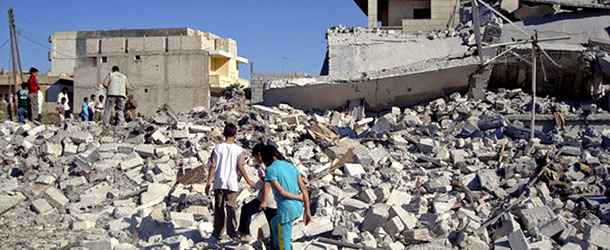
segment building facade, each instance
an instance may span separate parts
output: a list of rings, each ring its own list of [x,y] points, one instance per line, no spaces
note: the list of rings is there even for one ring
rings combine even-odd
[[[239,63],[248,63],[247,59],[237,56],[237,46],[234,40],[217,36],[213,34],[187,28],[173,28],[169,29],[146,29],[64,32],[56,32],[49,38],[53,48],[49,55],[53,71],[74,75],[74,100],[79,103],[83,98],[92,94],[106,94],[101,84],[113,66],[117,65],[128,78],[132,89],[130,92],[139,104],[137,112],[147,115],[153,114],[157,108],[167,103],[178,111],[186,111],[197,106],[209,107],[211,94],[219,92],[224,88],[234,84],[248,86],[248,81],[239,78],[238,67]]]
[[[459,23],[459,15],[460,1],[452,0],[354,0],[355,2],[368,17],[368,28],[378,27],[380,22],[382,27],[392,27],[401,29],[404,32],[428,31],[435,30],[441,30],[453,27]]]

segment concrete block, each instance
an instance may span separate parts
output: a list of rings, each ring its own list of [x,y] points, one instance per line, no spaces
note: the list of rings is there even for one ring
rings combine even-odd
[[[478,180],[481,187],[485,188],[486,190],[491,191],[497,188],[500,179],[496,173],[495,170],[491,169],[482,169],[477,172],[477,174]]]
[[[63,149],[61,145],[53,143],[46,141],[48,142],[43,143],[40,148],[40,154],[42,155],[46,155],[61,156],[62,154]]]
[[[581,150],[579,147],[568,146],[564,146],[560,149],[563,155],[572,156],[581,156],[582,151]]]
[[[587,224],[585,227],[584,236],[584,240],[596,246],[607,249],[610,249],[610,227],[607,225],[591,225]]]
[[[370,156],[372,159],[374,164],[382,165],[387,159],[390,156],[388,151],[384,148],[380,146],[370,151]]]
[[[93,137],[90,133],[86,132],[79,131],[79,132],[72,133],[70,136],[70,138],[74,143],[78,145],[78,144],[89,143],[93,141]]]
[[[114,220],[108,222],[108,226],[107,227],[109,231],[121,231],[129,229],[132,226],[131,223],[129,223],[127,219],[123,218]]]
[[[366,215],[364,220],[360,226],[361,231],[365,231],[372,232],[376,229],[383,226],[389,217],[389,206],[385,204],[381,203],[377,203],[370,208]]]
[[[389,216],[392,217],[398,217],[403,223],[405,227],[405,229],[411,229],[415,228],[418,218],[412,213],[408,212],[401,207],[397,205],[392,205],[389,210]]]
[[[61,191],[54,187],[50,187],[44,192],[43,196],[50,204],[57,208],[61,208],[65,206],[65,205],[69,203],[69,200]]]
[[[171,189],[171,187],[165,184],[157,183],[152,183],[147,186],[147,191],[141,194],[140,197],[140,203],[141,205],[145,204],[154,203],[156,204],[162,201],[168,194]]]
[[[113,249],[116,245],[120,244],[118,240],[114,238],[100,238],[102,239],[90,240],[82,242],[81,246],[86,249],[93,250],[104,250]]]
[[[208,133],[213,131],[213,128],[207,126],[199,125],[194,125],[190,127],[189,128],[189,132],[192,133]]]
[[[68,187],[69,186],[77,187],[78,186],[86,184],[87,182],[86,178],[83,176],[78,176],[70,179],[64,180],[60,182],[60,189],[62,189],[62,190]]]
[[[566,229],[566,227],[564,223],[557,217],[556,218],[548,222],[541,225],[539,225],[540,231],[541,234],[550,238]]]
[[[394,236],[397,235],[402,232],[405,228],[405,226],[401,219],[397,216],[395,216],[387,221],[383,226],[384,231],[385,231],[390,235]]]
[[[391,191],[391,193],[387,196],[386,204],[391,205],[395,205],[402,206],[411,202],[412,198],[412,196],[408,193],[395,189]],[[381,191],[377,192],[376,191],[376,196],[379,192],[379,194],[383,194],[385,195],[386,193]],[[381,202],[385,200],[383,197],[382,199],[378,199],[378,202]],[[380,189],[379,187],[378,190]]]
[[[377,188],[373,191],[375,191],[375,195],[377,198],[377,202],[379,203],[384,202],[388,199],[390,195],[390,191],[389,187],[385,186],[382,186]],[[389,205],[391,205],[390,203]]]
[[[539,225],[540,223],[553,220],[556,216],[552,210],[547,206],[540,206],[542,207],[537,207],[525,209],[518,210],[518,215],[524,226],[525,226],[526,231],[534,227]]]
[[[121,162],[120,166],[121,170],[125,171],[127,170],[134,169],[134,168],[142,166],[144,163],[143,159],[137,154],[136,153],[132,153],[122,162]]]
[[[347,163],[344,165],[344,169],[347,175],[352,177],[356,177],[360,178],[365,172],[364,168],[359,164],[355,164]]]
[[[137,146],[136,145],[135,152],[138,154],[143,158],[153,157],[154,156],[155,146],[150,144],[141,144]]]
[[[76,155],[77,153],[78,146],[74,144],[70,143],[71,144],[65,144],[63,148],[63,152],[62,154],[63,156],[67,156]]]
[[[171,222],[175,229],[176,228],[187,228],[192,227],[195,223],[195,221],[193,215],[189,213],[177,212],[170,212],[170,218]]]
[[[308,237],[316,236],[317,235],[332,231],[334,229],[334,225],[331,220],[330,217],[319,217],[315,219],[312,222],[304,227],[304,235]]]
[[[433,153],[434,148],[437,146],[437,142],[430,138],[423,138],[418,142],[417,146],[420,151],[424,153]]]
[[[166,144],[168,141],[169,143],[169,138],[164,135],[160,130],[156,130],[150,137],[152,141],[156,144]]]
[[[408,240],[415,241],[426,241],[431,239],[431,237],[428,229],[426,228],[422,228],[418,229],[408,230],[403,232],[403,236]]]
[[[352,212],[364,209],[370,206],[366,203],[359,200],[354,199],[350,198],[348,198],[341,201],[340,204],[344,206],[346,210]]]
[[[284,116],[280,118],[280,122],[282,123],[286,123],[288,126],[293,127],[298,126],[299,124],[298,116],[294,115],[289,115],[291,116]]]
[[[133,153],[135,149],[135,145],[130,144],[126,143],[123,143],[119,144],[117,149],[119,153],[128,154]]]
[[[48,212],[52,210],[53,208],[47,201],[47,200],[40,198],[41,199],[34,200],[31,205],[32,210],[38,214],[43,214]]]
[[[118,144],[116,143],[103,143],[105,144],[101,144],[98,150],[100,152],[107,152],[116,153],[118,148]]]
[[[372,203],[376,202],[377,198],[373,190],[371,189],[365,189],[364,191],[360,193],[359,198],[362,201],[366,203]]]
[[[516,250],[527,250],[531,247],[529,247],[529,243],[524,234],[522,230],[517,230],[513,232],[512,232],[508,235],[508,239],[511,249]]]
[[[54,176],[50,175],[41,175],[36,179],[35,183],[38,184],[49,185],[54,183],[56,179]]]
[[[0,184],[0,193],[5,192],[9,192],[19,187],[19,184],[16,178],[11,178],[7,180],[6,180],[1,183]]]

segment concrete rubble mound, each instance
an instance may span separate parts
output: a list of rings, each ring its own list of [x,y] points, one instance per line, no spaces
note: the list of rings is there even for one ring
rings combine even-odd
[[[212,197],[204,194],[204,183],[197,174],[205,175],[210,152],[215,144],[222,140],[221,130],[227,120],[239,125],[238,143],[248,150],[258,142],[272,142],[310,180],[313,220],[307,227],[300,218],[293,224],[294,249],[341,249],[348,246],[372,249],[585,249],[610,248],[610,181],[608,170],[610,159],[610,114],[592,105],[575,105],[537,97],[536,107],[539,117],[535,143],[529,143],[529,129],[526,125],[533,97],[519,90],[486,91],[483,99],[474,100],[455,93],[446,98],[402,109],[396,108],[357,119],[345,111],[301,111],[284,104],[272,108],[248,104],[239,89],[228,99],[221,99],[209,109],[195,108],[185,113],[176,113],[167,105],[149,119],[119,127],[106,127],[94,124],[70,123],[61,128],[51,125],[19,124],[8,121],[0,123],[0,238],[4,249],[208,249],[214,247],[208,240],[212,231]],[[229,249],[268,249],[269,232],[265,216],[254,216],[251,230],[256,241],[248,245],[226,241],[219,246]],[[250,201],[255,195],[241,179],[238,205]],[[247,169],[251,178],[258,178],[250,158]]]

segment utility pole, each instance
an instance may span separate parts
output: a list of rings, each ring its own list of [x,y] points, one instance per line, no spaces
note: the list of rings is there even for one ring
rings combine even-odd
[[[14,14],[14,13],[11,7],[9,17],[11,20],[10,22],[12,35],[14,39],[15,43],[15,49],[18,66],[21,79],[22,83],[24,81],[22,65],[20,57],[20,53],[18,35],[16,28]]]
[[[15,94],[13,93],[17,91],[17,72],[15,56],[15,48],[14,31],[13,33],[14,25],[14,21],[13,10],[11,7],[8,11],[9,25],[11,43],[11,47],[12,69],[13,81],[15,88],[15,90],[12,89],[10,83],[9,86],[9,116],[12,121],[13,119],[13,110],[15,106],[14,106],[16,102],[16,98],[14,101],[13,95]]]

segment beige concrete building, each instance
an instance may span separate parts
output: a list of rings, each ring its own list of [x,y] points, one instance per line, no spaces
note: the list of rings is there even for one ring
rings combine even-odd
[[[149,115],[154,113],[158,107],[166,103],[178,111],[186,111],[196,106],[210,106],[210,96],[233,84],[248,86],[248,81],[239,78],[239,64],[248,63],[247,59],[238,56],[236,41],[228,38],[222,38],[213,34],[187,28],[171,28],[169,29],[146,29],[64,32],[54,33],[50,38],[52,49],[49,56],[53,71],[74,75],[74,99],[78,101],[92,94],[105,94],[101,84],[104,78],[110,71],[112,66],[117,65],[128,78],[132,88],[131,92],[139,104],[138,112]]]
[[[368,17],[368,28],[378,27],[380,22],[381,27],[390,27],[399,28],[404,32],[426,31],[446,29],[453,27],[459,23],[459,15],[460,1],[452,0],[354,0],[355,2]]]

